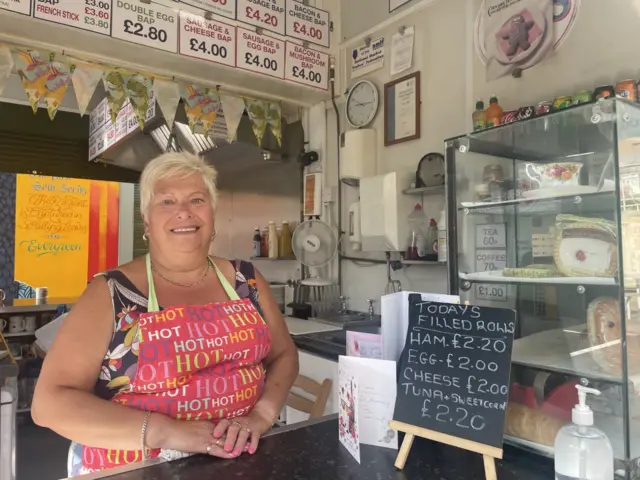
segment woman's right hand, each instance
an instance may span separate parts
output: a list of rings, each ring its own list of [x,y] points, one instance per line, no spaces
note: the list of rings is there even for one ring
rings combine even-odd
[[[227,459],[234,458],[240,456],[224,451],[225,438],[214,439],[214,432],[215,424],[210,421],[189,421],[172,419],[162,414],[152,413],[149,419],[146,438],[148,447],[174,450],[187,453],[200,453]],[[249,447],[248,443],[244,450],[246,452]]]

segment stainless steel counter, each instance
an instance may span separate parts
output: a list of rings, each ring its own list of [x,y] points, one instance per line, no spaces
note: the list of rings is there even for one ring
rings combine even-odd
[[[0,307],[0,315],[7,315],[14,314],[55,312],[62,305],[73,305],[77,300],[77,298],[49,298],[46,303],[41,304],[36,301],[36,299],[15,299],[11,301],[5,301],[5,305]]]

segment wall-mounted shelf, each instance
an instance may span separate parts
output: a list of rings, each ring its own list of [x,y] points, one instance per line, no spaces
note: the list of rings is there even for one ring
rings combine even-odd
[[[19,337],[30,336],[34,336],[35,334],[35,332],[19,332],[17,333],[3,333],[2,335],[6,338]]]
[[[445,188],[444,184],[439,186],[427,187],[413,188],[409,188],[402,191],[403,194],[408,195],[436,195],[443,194],[443,196],[445,192]]]
[[[404,265],[412,265],[431,266],[446,266],[445,262],[432,261],[410,260],[403,260],[400,262]]]

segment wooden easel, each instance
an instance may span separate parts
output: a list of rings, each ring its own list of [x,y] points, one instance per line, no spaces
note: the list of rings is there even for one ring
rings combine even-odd
[[[405,464],[414,440],[416,436],[452,446],[483,455],[485,474],[486,480],[497,480],[495,463],[495,459],[501,459],[503,454],[502,449],[463,439],[431,430],[393,420],[389,422],[391,428],[397,431],[406,433],[394,466],[399,469],[403,469]]]

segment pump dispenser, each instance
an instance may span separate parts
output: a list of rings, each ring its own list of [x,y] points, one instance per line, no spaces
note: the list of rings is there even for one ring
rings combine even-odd
[[[572,423],[563,427],[557,434],[554,447],[555,453],[555,480],[614,480],[614,460],[612,447],[610,441],[604,433],[593,426],[594,418],[593,412],[586,402],[587,394],[600,395],[600,391],[580,385],[576,385],[578,392],[578,402],[572,410]]]

